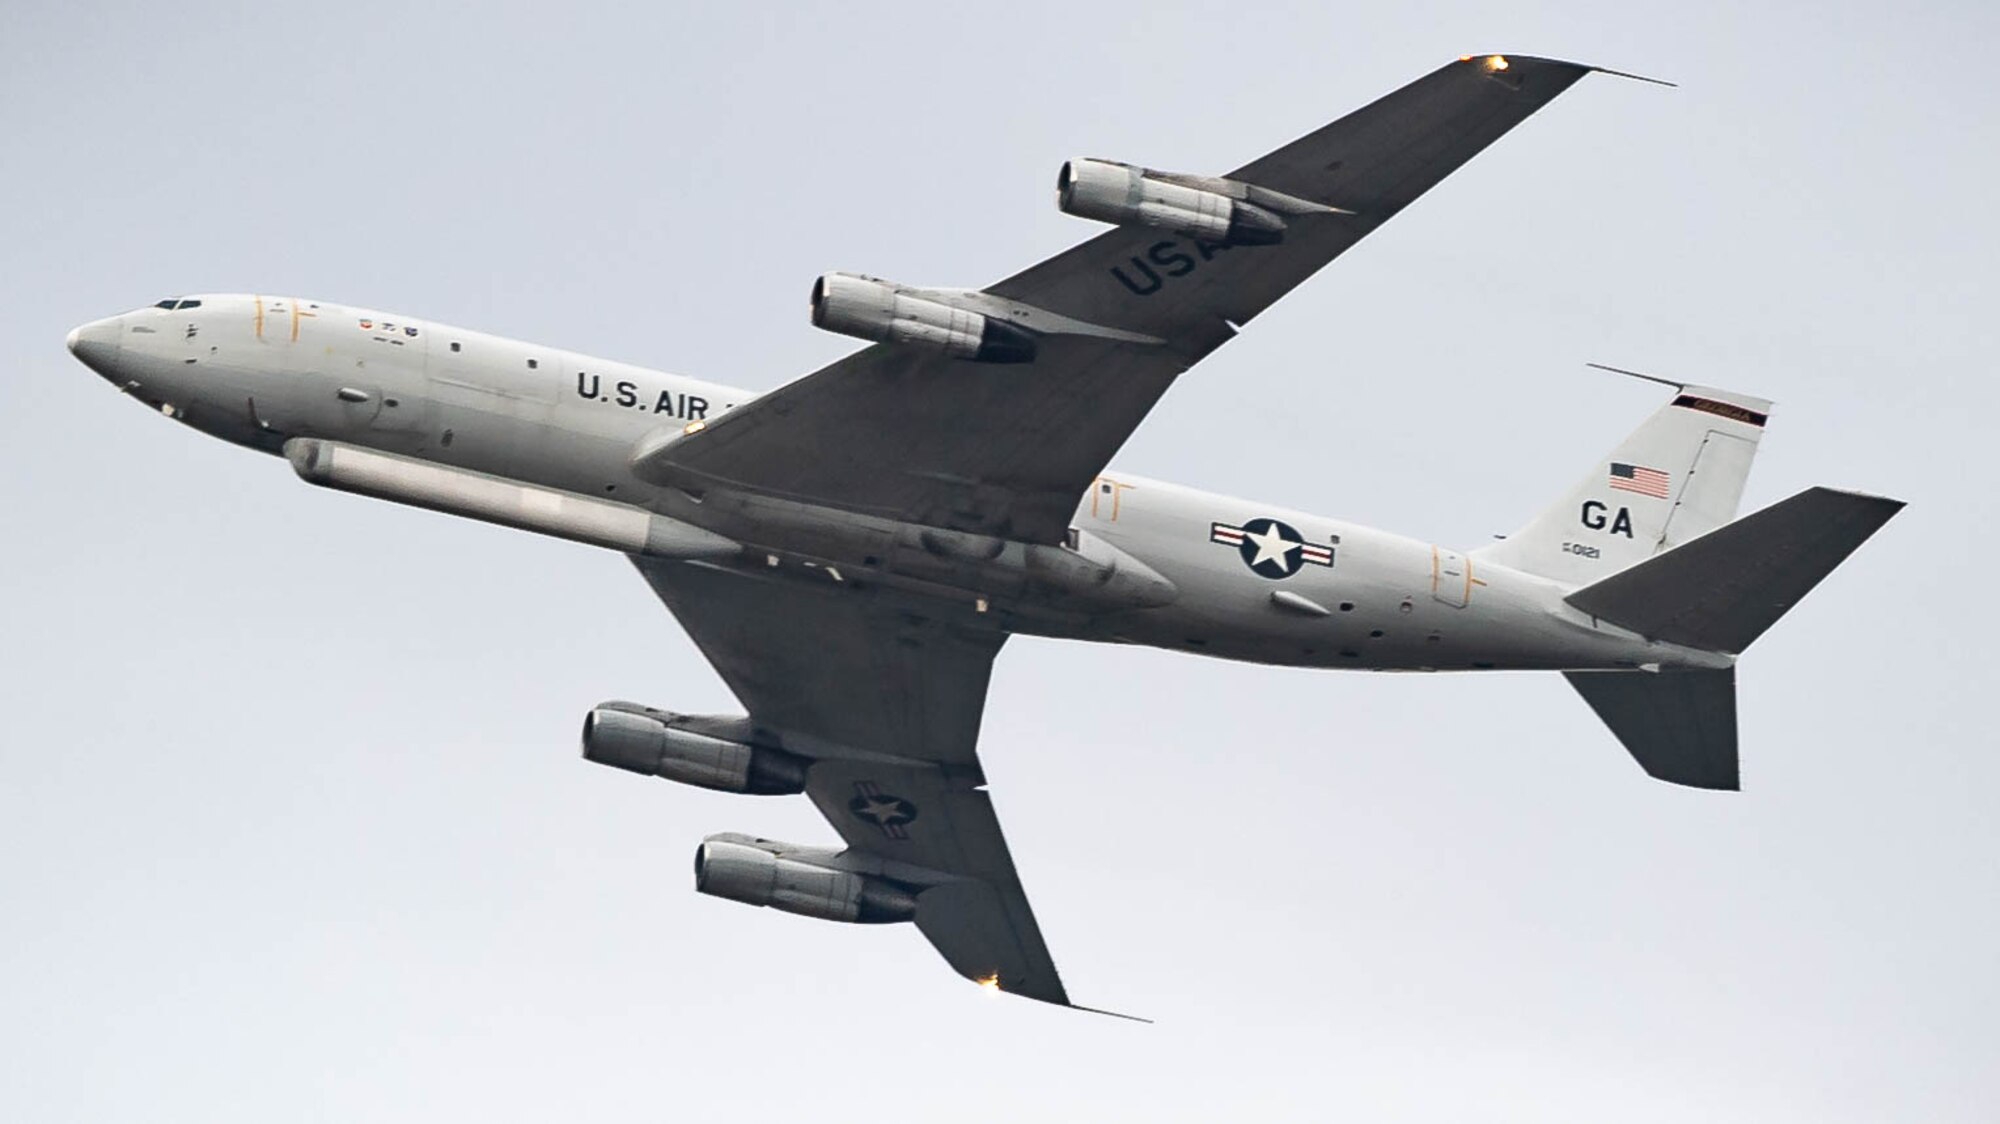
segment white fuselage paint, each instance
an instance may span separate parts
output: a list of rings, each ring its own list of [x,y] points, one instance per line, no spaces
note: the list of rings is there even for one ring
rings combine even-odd
[[[143,309],[83,326],[70,340],[73,351],[109,381],[203,432],[272,453],[293,435],[329,439],[689,518],[684,503],[632,475],[632,453],[645,439],[718,417],[755,396],[747,391],[409,318],[321,302],[235,295],[202,295],[198,307]],[[1072,526],[1143,562],[1179,591],[1171,604],[1078,616],[997,602],[991,609],[1012,630],[1132,643],[1271,664],[1384,670],[1539,669],[1728,666],[1728,657],[1645,640],[1563,605],[1564,585],[1388,532],[1107,470],[1082,497]],[[1299,546],[1253,533],[1262,520],[1277,520],[1297,532]],[[1283,577],[1263,576],[1250,563],[1259,556],[1283,561]],[[1237,533],[1253,525],[1247,552]],[[967,588],[961,601],[975,601],[983,591]]]

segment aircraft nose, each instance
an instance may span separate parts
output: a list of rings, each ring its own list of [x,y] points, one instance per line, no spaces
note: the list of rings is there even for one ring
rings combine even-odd
[[[113,378],[113,368],[120,345],[119,326],[120,317],[112,317],[84,324],[72,330],[67,337],[66,344],[71,353],[92,370],[107,378]]]

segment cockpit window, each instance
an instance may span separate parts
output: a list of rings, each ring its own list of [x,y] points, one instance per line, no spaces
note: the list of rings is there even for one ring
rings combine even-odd
[[[184,299],[179,301],[177,307],[181,310],[191,309],[200,307],[202,303],[199,299]]]
[[[155,307],[160,309],[171,310],[175,308],[178,302],[177,299],[165,299],[156,303]]]
[[[167,310],[200,308],[202,303],[199,299],[168,298],[155,303],[155,308]]]

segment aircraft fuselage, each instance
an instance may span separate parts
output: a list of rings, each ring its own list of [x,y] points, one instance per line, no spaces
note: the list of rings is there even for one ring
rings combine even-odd
[[[637,478],[631,467],[636,446],[714,420],[755,397],[748,391],[396,315],[290,298],[204,294],[94,322],[71,336],[71,349],[103,377],[179,421],[234,443],[278,454],[293,437],[331,441],[671,516],[744,543],[742,556],[725,564],[799,574],[797,580],[871,580],[936,597],[956,612],[986,615],[1010,631],[1131,643],[1270,664],[1383,670],[1548,669],[1729,666],[1729,657],[1648,641],[1562,604],[1568,587],[1439,546],[1351,523],[1106,470],[1079,501],[1069,546],[1084,556],[1121,560],[1126,580],[1095,597],[1036,584],[1033,560],[1014,544],[990,558],[940,548],[904,563],[864,543],[894,539],[897,528],[843,537],[846,513],[817,512],[832,534],[805,532],[743,506],[733,513]]]

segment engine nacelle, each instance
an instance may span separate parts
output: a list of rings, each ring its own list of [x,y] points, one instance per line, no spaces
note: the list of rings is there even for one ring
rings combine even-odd
[[[811,291],[811,322],[817,327],[863,339],[927,347],[957,358],[990,363],[1031,362],[1037,351],[1035,334],[1010,322],[935,299],[938,294],[925,295],[875,278],[832,272],[817,279]]]
[[[804,791],[808,761],[783,751],[684,728],[685,717],[631,703],[614,701],[602,704],[587,714],[582,731],[582,752],[585,759],[638,773],[725,792],[759,794],[792,794]]]
[[[695,875],[697,892],[821,919],[854,923],[886,923],[912,920],[916,911],[916,897],[907,889],[886,880],[833,866],[836,851],[802,847],[731,833],[708,836],[695,853]]]
[[[1250,187],[1224,180],[1178,176],[1105,160],[1079,159],[1064,163],[1057,180],[1059,208],[1066,213],[1118,225],[1141,225],[1159,228],[1213,244],[1228,245],[1267,245],[1283,241],[1287,222],[1273,210],[1236,196],[1249,194]]]

